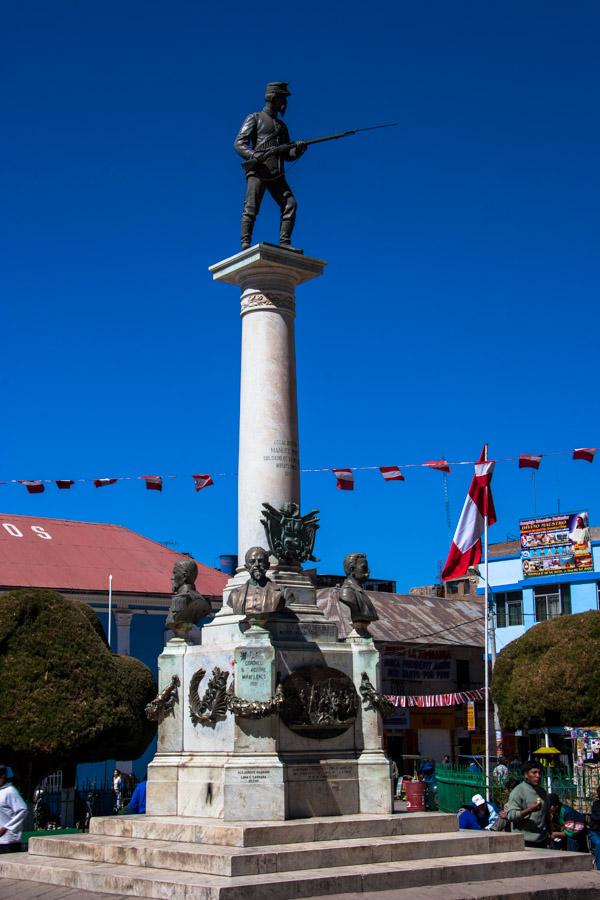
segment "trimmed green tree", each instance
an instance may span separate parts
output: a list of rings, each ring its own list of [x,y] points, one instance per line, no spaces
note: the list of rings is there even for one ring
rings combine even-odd
[[[0,596],[0,675],[2,714],[0,718],[0,761],[10,765],[23,792],[30,799],[36,786],[43,777],[60,768],[68,768],[78,763],[117,759],[134,759],[143,753],[155,734],[156,726],[145,718],[144,707],[157,693],[156,683],[149,669],[138,659],[111,654],[101,624],[93,610],[85,604],[49,590],[23,589]]]
[[[492,685],[493,700],[498,706],[502,725],[508,728],[535,727],[558,725],[584,726],[600,722],[600,611],[591,611],[581,614],[560,616],[538,624],[503,649],[498,656],[494,670]]]

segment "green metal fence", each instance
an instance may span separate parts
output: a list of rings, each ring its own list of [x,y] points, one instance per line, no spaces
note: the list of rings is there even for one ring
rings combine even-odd
[[[481,794],[485,796],[486,785],[485,772],[471,772],[468,767],[439,765],[436,769],[437,801],[440,812],[456,812],[465,803],[470,803],[473,794]],[[578,770],[574,777],[569,773],[561,772],[551,773],[551,790],[559,795],[560,799],[567,804],[584,812],[589,812],[591,803],[596,797],[597,780],[588,775],[585,770]],[[522,775],[510,773],[508,777],[499,781],[492,777],[490,785],[490,798],[501,810],[507,801],[511,789],[522,780]],[[542,787],[547,788],[547,772],[543,772]]]

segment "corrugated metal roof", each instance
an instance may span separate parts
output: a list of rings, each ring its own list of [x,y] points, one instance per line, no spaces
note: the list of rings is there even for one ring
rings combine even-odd
[[[118,592],[169,595],[172,566],[181,555],[122,526],[0,513],[0,587],[40,587],[86,591],[107,591],[109,574],[113,575],[113,591]],[[197,562],[199,573],[196,586],[200,593],[213,596],[221,594],[227,581],[226,574]]]
[[[449,599],[420,595],[408,595],[377,592],[368,592],[369,596],[373,602],[380,619],[370,624],[369,630],[375,641],[477,646],[484,646],[484,607],[482,599]],[[349,608],[337,600],[337,588],[330,588],[317,591],[317,603],[326,616],[337,624],[340,637],[346,637],[352,628]]]

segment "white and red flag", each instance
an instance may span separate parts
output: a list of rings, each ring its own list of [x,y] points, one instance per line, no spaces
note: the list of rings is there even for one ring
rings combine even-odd
[[[337,480],[336,487],[337,489],[349,491],[354,489],[354,475],[352,469],[347,468],[331,469]]]
[[[578,448],[573,451],[573,460],[583,460],[592,463],[598,448]]]
[[[542,458],[542,455],[526,454],[521,454],[519,457],[519,468],[531,468],[536,470],[539,469]]]
[[[438,470],[443,472],[450,473],[451,469],[447,460],[443,459],[435,460],[422,463],[423,466]]]
[[[384,466],[379,468],[384,480],[389,481],[401,481],[405,480],[405,477],[398,466]]]
[[[140,477],[145,481],[146,487],[149,490],[162,491],[163,480],[161,476],[144,476]]]
[[[45,491],[45,487],[41,480],[21,480],[18,482],[22,484],[27,488],[28,493],[33,494],[41,493]]]
[[[66,479],[60,479],[55,482],[59,490],[68,490],[75,484],[74,480]]]
[[[99,488],[105,486],[111,485],[117,482],[118,478],[101,478],[99,479],[94,479],[94,484],[96,488]]]
[[[469,567],[478,565],[482,557],[482,537],[484,530],[484,518],[487,513],[489,527],[497,521],[490,487],[495,461],[484,461],[481,457],[479,462],[475,464],[475,473],[467,495],[446,563],[442,572],[442,580],[446,581],[466,575]]]
[[[196,474],[192,476],[194,480],[195,484],[195,489],[197,492],[205,488],[214,484],[210,474]]]

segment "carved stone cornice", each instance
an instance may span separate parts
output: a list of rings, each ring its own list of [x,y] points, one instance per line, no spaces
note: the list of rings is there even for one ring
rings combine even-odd
[[[241,300],[241,316],[249,312],[256,310],[269,310],[281,312],[286,314],[295,315],[295,300],[292,294],[279,291],[268,291],[268,293],[250,289],[245,291],[242,295]]]

